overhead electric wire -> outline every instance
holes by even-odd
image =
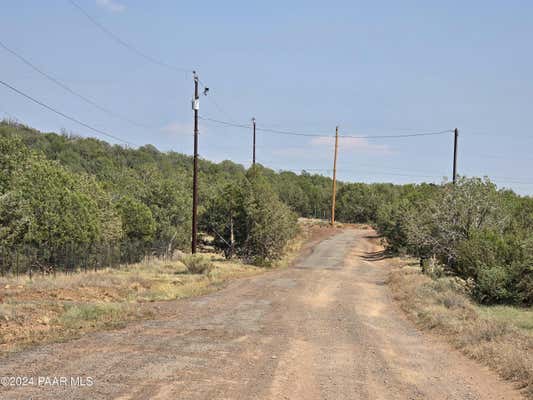
[[[503,184],[509,184],[528,185],[533,185],[533,182],[531,181],[520,181],[510,180],[499,178],[490,178],[490,176],[489,175],[489,179],[493,180],[493,181],[502,183]]]
[[[446,130],[437,131],[429,132],[415,133],[411,134],[389,135],[368,135],[364,136],[350,135],[339,135],[339,137],[352,138],[365,138],[369,139],[376,138],[398,138],[419,137],[430,136],[443,135],[448,133],[452,133],[455,131],[452,129],[448,129]]]
[[[229,122],[218,120],[206,117],[200,116],[199,115],[199,119],[220,124],[223,125],[229,126],[243,128],[250,129],[253,127],[250,125],[244,124],[240,124]]]
[[[94,25],[114,41],[140,57],[153,64],[172,70],[181,72],[194,73],[196,68],[186,68],[173,65],[145,53],[123,39],[99,22],[93,17],[82,7],[78,3],[73,0],[67,0],[77,9]],[[209,100],[213,103],[217,110],[223,114],[231,120],[233,119],[219,104],[216,100],[209,96]],[[205,84],[199,80],[199,83],[205,88]]]
[[[413,174],[403,174],[390,172],[376,171],[367,171],[351,169],[341,169],[337,168],[337,172],[358,172],[365,176],[369,174],[378,175],[386,175],[406,177],[427,178],[440,179],[444,176]],[[297,169],[288,169],[278,168],[278,170],[283,171],[283,170],[288,171],[310,171],[329,172],[333,170],[325,168],[323,169],[317,168],[305,169],[307,168]]]
[[[411,173],[413,174],[391,172],[387,172],[382,170],[368,170],[349,168],[338,168],[336,172],[354,172],[358,173],[362,176],[393,176],[413,178],[423,178],[442,179],[447,177],[445,174],[441,175],[430,175]],[[331,173],[333,169],[329,168],[285,168],[271,165],[267,162],[265,163],[257,162],[263,166],[263,167],[281,172],[292,172],[296,173],[307,172],[312,172],[316,173],[320,172]],[[489,180],[503,184],[533,185],[533,181],[518,181],[508,177],[496,176],[492,177],[488,174]],[[243,165],[249,163],[249,161],[240,161],[228,160],[237,164],[241,164]]]
[[[230,114],[226,112],[212,96],[207,96],[208,99],[212,102],[219,112],[223,114],[231,120],[233,120],[233,119]]]
[[[360,173],[365,176],[371,174],[378,175],[384,175],[419,178],[426,178],[441,179],[447,176],[445,175],[437,175],[417,174],[414,170],[412,174],[406,173],[386,172],[388,171],[370,169],[365,170],[360,168],[355,169],[353,168],[337,168],[337,172],[353,172]],[[271,161],[265,161],[263,162],[259,161],[258,164],[260,164],[264,167],[282,172],[286,171],[291,172],[324,172],[328,173],[334,170],[331,168],[285,168],[273,165]],[[234,160],[227,159],[229,161],[243,165],[251,163],[250,161]]]
[[[501,176],[481,175],[481,174],[478,176],[485,176],[489,178],[490,180],[498,182],[512,183],[515,184],[524,184],[526,185],[533,184],[533,182],[529,181],[514,180],[514,178],[513,178]]]
[[[141,51],[134,46],[124,40],[110,30],[99,22],[93,17],[83,8],[73,0],[67,0],[76,8],[93,24],[97,27],[109,37],[122,46],[126,48],[140,57],[156,65],[169,69],[181,72],[192,72],[194,68],[184,68],[169,64],[161,60],[151,56]]]
[[[407,134],[393,135],[339,135],[339,138],[357,138],[361,139],[388,138],[399,138],[416,137],[440,135],[455,132],[451,129],[447,130]],[[259,131],[283,135],[287,135],[309,137],[336,137],[332,134],[321,134],[283,130],[271,129],[256,127],[256,130]],[[240,124],[201,116],[200,119],[222,125],[241,128],[251,129],[253,127],[248,124]]]
[[[107,108],[102,106],[94,101],[79,93],[75,91],[65,84],[47,73],[39,68],[24,57],[7,46],[0,40],[0,47],[1,47],[16,57],[21,61],[37,72],[43,76],[47,79],[59,86],[73,95],[103,112],[109,115],[127,122],[138,127],[150,129],[158,129],[158,128],[142,123],[137,122],[121,115]]]
[[[234,119],[228,112],[223,109],[217,101],[213,98],[212,93],[211,95],[206,97],[210,100],[218,111],[226,117],[233,123]],[[204,83],[202,80],[198,79],[200,86],[204,88],[209,90],[209,89]]]
[[[337,172],[353,172],[357,173],[361,176],[394,176],[416,178],[431,178],[437,180],[449,177],[445,174],[441,175],[433,174],[435,175],[419,174],[412,170],[413,173],[398,173],[375,169],[370,168],[365,170],[365,166],[361,165],[362,168],[357,168],[358,166],[354,168],[337,168]],[[307,172],[319,173],[320,172],[330,173],[334,170],[331,168],[286,168],[272,165],[271,161],[267,161],[263,162],[259,161],[258,164],[262,165],[263,167],[281,172],[292,172],[296,173]],[[533,185],[533,181],[528,181],[514,180],[514,178],[499,176],[494,176],[486,175],[491,181],[506,184]],[[250,161],[234,160],[227,159],[227,160],[237,164],[245,165],[250,163]]]
[[[44,103],[25,93],[5,82],[0,79],[0,84],[1,84],[16,93],[37,104],[69,120],[87,128],[93,131],[102,135],[124,143],[133,146],[138,146],[138,145],[120,138],[92,126],[60,111]]]
[[[78,3],[73,0],[68,0],[70,4],[80,11],[89,21],[114,41],[125,48],[134,53],[138,56],[153,64],[172,70],[181,72],[194,73],[196,69],[194,68],[186,68],[173,65],[145,53],[123,39],[99,22],[93,17],[82,7]],[[231,120],[233,119],[220,105],[217,101],[210,96],[208,100],[212,102],[219,112],[223,114]],[[199,82],[203,88],[207,87],[200,79]]]

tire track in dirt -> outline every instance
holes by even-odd
[[[294,267],[236,281],[219,291],[202,297],[169,303],[174,309],[163,319],[134,323],[120,330],[92,334],[71,342],[53,344],[12,355],[0,364],[0,376],[91,376],[96,381],[92,387],[0,387],[0,399],[210,399],[458,399],[520,399],[519,394],[489,371],[470,361],[444,344],[419,332],[401,314],[391,298],[386,283],[391,261],[379,257],[380,246],[372,230],[347,228],[315,245],[312,252],[301,259]]]

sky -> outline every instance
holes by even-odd
[[[3,0],[0,30],[0,42],[46,73],[99,106],[112,111],[112,115],[84,101],[44,77],[0,46],[0,80],[76,119],[136,145],[152,144],[163,151],[174,150],[192,155],[193,145],[191,98],[193,93],[193,68],[210,92],[200,99],[200,116],[246,126],[255,116],[258,128],[331,135],[339,125],[339,134],[353,136],[398,135],[459,129],[458,170],[461,175],[490,177],[500,186],[525,194],[533,194],[533,26],[533,2],[529,1],[317,1],[208,1],[74,0],[91,18],[130,46],[126,47],[97,27],[70,0]],[[408,183],[452,179],[453,132],[440,135],[403,138],[342,138],[339,145],[338,178],[345,181]],[[274,169],[305,170],[331,176],[334,140],[330,137],[291,136],[257,131],[257,161]],[[120,143],[61,117],[0,85],[0,117],[12,118],[43,131],[68,132]],[[252,154],[252,130],[200,120],[200,156],[215,161],[229,159],[249,166]]]

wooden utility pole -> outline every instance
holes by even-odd
[[[255,116],[253,119],[252,117],[253,129],[253,164],[255,167],[256,159],[256,121]]]
[[[459,129],[455,128],[454,133],[454,147],[453,166],[453,182],[454,186],[456,184],[457,176],[457,165],[458,137],[458,130]]]
[[[193,171],[193,197],[192,220],[192,227],[191,250],[194,255],[197,249],[197,216],[198,194],[198,136],[199,132],[198,125],[199,98],[198,89],[198,77],[195,71],[193,71],[194,83],[194,97],[192,102],[192,106],[194,113],[194,148]]]
[[[332,199],[331,220],[331,225],[334,226],[335,220],[335,213],[336,191],[336,165],[337,161],[338,145],[338,126],[336,127],[335,142],[334,159],[333,170],[333,174],[332,195]]]

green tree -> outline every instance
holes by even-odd
[[[215,235],[215,245],[225,251],[227,255],[236,254],[257,264],[268,264],[280,257],[288,241],[294,236],[296,229],[296,215],[281,201],[259,169],[252,168],[240,182],[226,186],[221,192],[219,197],[214,199],[204,215],[204,223],[207,229]]]
[[[125,196],[118,202],[117,207],[120,213],[124,234],[130,240],[137,241],[146,244],[151,243],[154,237],[156,225],[150,209],[143,203],[129,196]]]
[[[11,248],[20,248],[26,246],[38,253],[43,260],[51,262],[57,259],[65,250],[81,252],[86,251],[94,244],[100,244],[106,241],[118,241],[121,235],[120,220],[112,208],[109,196],[94,179],[84,176],[78,176],[61,167],[57,162],[50,161],[36,155],[29,155],[13,174],[11,186],[0,199],[0,241]]]

